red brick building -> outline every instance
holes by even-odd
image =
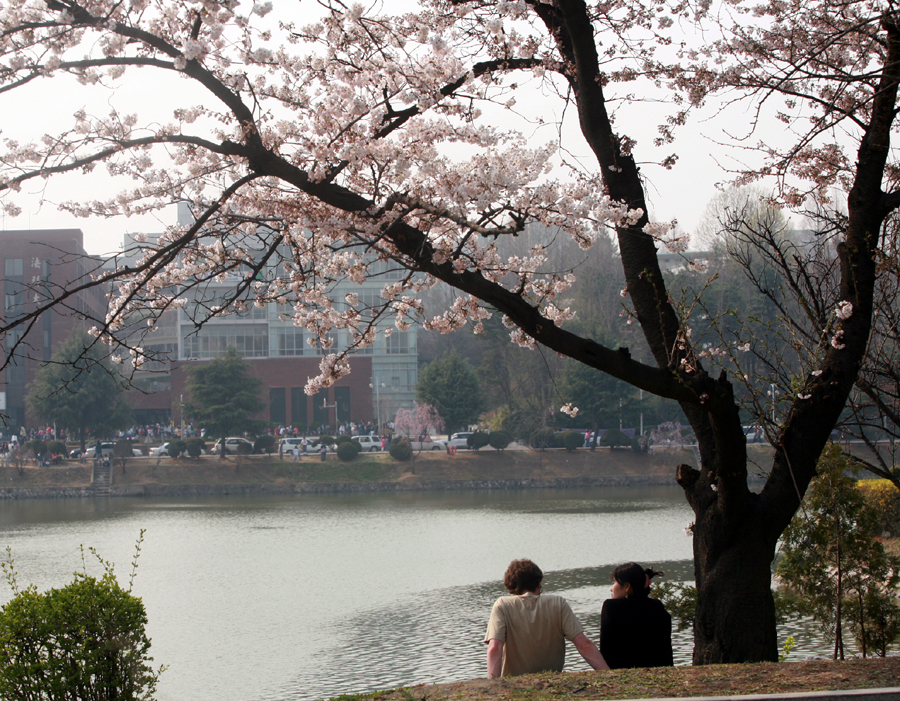
[[[352,371],[333,386],[313,396],[305,395],[304,388],[308,377],[316,376],[319,371],[319,359],[314,357],[295,358],[247,358],[251,375],[262,380],[266,408],[254,418],[279,425],[291,425],[302,428],[309,426],[315,428],[321,425],[335,427],[344,422],[365,422],[373,420],[372,392],[370,381],[372,374],[371,357],[355,357],[350,360]],[[155,404],[172,407],[174,422],[180,423],[180,398],[187,400],[184,389],[190,367],[209,360],[172,361],[171,370],[171,389],[147,396]]]
[[[0,230],[0,283],[3,289],[3,318],[6,322],[30,314],[42,303],[89,280],[91,274],[99,271],[103,260],[87,255],[83,246],[83,232],[79,229]],[[96,287],[75,294],[63,304],[40,315],[24,337],[26,323],[0,338],[5,359],[9,353],[13,353],[10,363],[0,374],[0,411],[6,418],[9,429],[36,426],[36,419],[27,413],[25,398],[28,386],[43,363],[49,360],[59,344],[67,339],[76,327],[89,328],[105,318],[106,308],[105,290]]]

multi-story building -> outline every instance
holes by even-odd
[[[211,318],[198,329],[194,320],[203,317],[202,307],[213,305],[224,297],[237,281],[237,277],[214,283],[192,295],[184,308],[164,314],[153,333],[144,340],[143,349],[161,359],[145,366],[137,380],[149,395],[134,398],[139,420],[162,422],[168,407],[175,421],[180,420],[179,406],[183,397],[184,371],[193,363],[215,358],[232,346],[251,363],[251,373],[263,380],[269,409],[260,418],[273,423],[300,426],[336,425],[345,421],[382,423],[393,419],[398,408],[412,406],[417,380],[416,332],[395,330],[387,339],[380,334],[376,343],[351,357],[351,374],[312,398],[303,391],[308,378],[318,374],[322,350],[309,345],[310,332],[294,325],[290,317],[291,310],[271,303],[259,308],[251,305],[247,312]],[[344,282],[334,287],[331,297],[338,311],[344,308],[344,294],[356,293],[363,304],[375,304],[386,281],[399,278],[401,272],[383,269],[377,277],[360,285]],[[334,333],[334,348],[341,348],[347,341],[346,330]],[[132,241],[126,236],[124,250],[130,250]]]
[[[0,232],[0,267],[4,298],[3,317],[6,322],[32,314],[39,305],[63,291],[71,291],[89,280],[91,274],[100,270],[102,261],[96,257],[88,256],[83,246],[83,232],[79,229],[9,230]],[[35,426],[36,418],[29,415],[25,400],[27,388],[42,364],[50,360],[54,351],[78,326],[89,327],[105,317],[106,301],[104,289],[94,287],[70,296],[65,303],[43,313],[33,322],[24,323],[1,338],[4,359],[12,354],[5,369],[0,372],[0,414],[4,415],[10,429]],[[27,335],[23,340],[23,335],[30,324]]]

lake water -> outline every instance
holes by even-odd
[[[0,508],[0,547],[11,546],[20,582],[44,588],[65,585],[82,565],[80,543],[115,562],[119,581],[126,586],[139,529],[147,529],[133,590],[146,604],[154,663],[168,665],[156,693],[159,701],[303,701],[401,685],[462,680],[485,676],[484,633],[492,602],[503,593],[502,576],[511,558],[529,557],[545,570],[544,591],[565,595],[591,638],[598,640],[599,610],[608,596],[610,571],[615,564],[631,559],[666,571],[665,581],[692,581],[691,541],[683,532],[693,518],[678,487],[634,487],[587,490],[537,490],[203,499],[113,499],[4,502]],[[690,662],[690,632],[675,634],[676,663]],[[588,669],[570,644],[566,670]],[[0,604],[12,596],[6,584],[0,586]],[[88,560],[88,572],[99,573],[99,568]]]

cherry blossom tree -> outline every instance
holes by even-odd
[[[394,420],[394,430],[396,436],[405,436],[412,446],[413,442],[417,442],[418,448],[412,450],[412,472],[415,473],[415,458],[424,448],[426,443],[425,438],[430,436],[431,431],[441,431],[444,427],[444,421],[435,407],[427,403],[414,402],[411,409],[399,409]]]
[[[491,313],[501,315],[513,342],[525,347],[544,346],[656,395],[678,400],[698,439],[702,469],[679,466],[676,474],[696,517],[692,528],[698,593],[694,662],[705,663],[778,659],[770,571],[777,540],[798,507],[865,355],[871,326],[876,260],[884,219],[900,202],[891,150],[900,48],[896,9],[892,4],[803,0],[759,5],[749,0],[724,0],[714,34],[723,40],[701,50],[680,39],[681,27],[712,22],[707,3],[587,3],[583,0],[422,0],[415,10],[389,17],[335,0],[322,0],[323,16],[302,26],[274,3],[221,0],[6,0],[0,1],[0,95],[15,113],[17,95],[54,94],[54,114],[73,118],[44,134],[4,135],[0,187],[5,214],[17,214],[16,193],[44,180],[75,174],[97,181],[95,199],[60,203],[78,216],[145,213],[177,201],[189,204],[196,221],[139,246],[139,261],[80,283],[114,287],[107,316],[92,329],[121,362],[139,366],[159,315],[183,306],[199,326],[211,316],[274,303],[324,351],[320,374],[306,386],[311,394],[349,372],[348,354],[373,344],[385,318],[403,331],[414,322],[445,333],[469,324],[478,332]],[[783,418],[771,433],[776,452],[762,492],[748,490],[746,444],[732,375],[711,376],[664,284],[656,250],[664,243],[683,250],[672,223],[651,222],[635,149],[645,148],[614,124],[615,113],[632,107],[635,120],[645,119],[643,96],[673,102],[659,129],[662,145],[706,98],[723,90],[788,123],[775,140],[760,139],[756,163],[739,174],[744,180],[772,175],[793,204],[837,186],[848,192],[848,216],[837,251],[837,297],[823,302],[835,312],[812,344],[813,370],[796,378]],[[589,248],[602,227],[614,228],[627,286],[623,294],[654,358],[649,364],[565,329],[572,312],[561,301],[574,276],[546,265],[548,241],[523,255],[502,256],[496,241],[516,235],[534,221]],[[67,304],[78,284],[55,295],[36,294],[20,319],[0,322],[7,358],[28,351],[22,337],[49,307]],[[535,133],[571,114],[576,120],[588,158],[578,160],[559,138],[537,146],[509,124],[522,124]],[[352,293],[335,303],[328,294],[338,281],[361,282],[387,273],[380,301]],[[440,282],[460,291],[450,309],[430,315],[419,294]],[[133,95],[151,80],[171,87],[151,106]],[[207,286],[234,279],[229,295],[217,299]],[[108,183],[131,179],[129,189],[102,194]],[[740,145],[750,155],[752,121]],[[349,343],[334,348],[337,333]]]

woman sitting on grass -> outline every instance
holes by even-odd
[[[612,574],[611,598],[604,602],[601,613],[600,650],[611,669],[673,666],[673,654],[671,638],[671,617],[659,600],[650,598],[650,579],[664,574],[631,562],[616,567]]]

